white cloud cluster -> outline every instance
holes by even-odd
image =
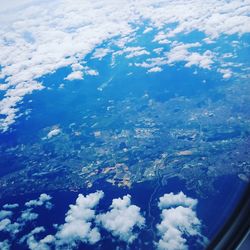
[[[110,205],[111,210],[106,213],[97,215],[97,221],[108,231],[112,233],[112,235],[117,237],[121,240],[129,243],[133,242],[137,235],[134,231],[137,228],[141,229],[145,225],[145,220],[140,213],[140,208],[137,206],[131,204],[131,195],[127,195],[122,197],[124,198],[113,199],[111,207]]]
[[[39,240],[36,239],[36,235],[41,233],[45,232],[45,228],[43,227],[35,227],[31,232],[26,235],[22,237],[20,241],[21,243],[26,242],[30,250],[49,250],[51,249],[50,245],[54,242],[54,236],[50,235],[45,236],[43,239]]]
[[[126,195],[121,198],[113,199],[109,211],[97,214],[96,207],[104,196],[103,191],[96,191],[85,196],[81,194],[78,195],[75,204],[70,205],[68,211],[65,216],[65,224],[55,226],[56,232],[54,235],[46,235],[46,229],[42,226],[36,227],[27,234],[21,237],[17,242],[22,245],[27,244],[28,248],[32,250],[69,249],[74,249],[80,242],[86,244],[94,244],[101,240],[100,227],[105,229],[120,240],[130,244],[137,238],[139,231],[143,229],[145,225],[145,218],[142,216],[140,207],[131,204],[131,195]],[[162,213],[161,214],[162,221],[156,227],[161,238],[156,244],[159,249],[187,249],[187,238],[191,236],[196,236],[203,241],[204,239],[200,232],[201,223],[196,214],[195,209],[198,201],[187,196],[181,192],[177,194],[169,193],[159,198],[158,206]],[[9,233],[12,239],[17,240],[16,236],[25,226],[28,222],[36,219],[36,214],[32,210],[36,206],[40,206],[52,198],[47,195],[43,194],[36,200],[32,200],[24,204],[28,208],[22,212],[15,222],[11,222],[12,213],[2,212],[2,219],[0,222],[0,231]],[[11,247],[11,242],[7,240],[0,242],[0,246],[6,250]],[[31,217],[35,214],[34,218]]]
[[[0,233],[1,231],[11,233],[9,234],[14,235],[18,233],[20,229],[20,224],[16,222],[12,223],[10,219],[8,218],[6,218],[0,221]]]
[[[128,47],[122,50],[124,51],[121,52],[126,53],[128,54],[125,57],[129,59],[132,58],[144,55],[149,55],[150,53],[142,47]]]
[[[39,196],[39,198],[35,200],[31,200],[25,203],[24,206],[29,207],[22,211],[20,211],[20,216],[17,217],[15,221],[12,222],[12,218],[14,213],[13,211],[5,210],[0,210],[0,232],[8,233],[11,239],[16,239],[16,235],[21,232],[24,227],[30,222],[34,223],[34,221],[38,218],[39,214],[32,211],[36,207],[45,205],[46,208],[51,208],[52,205],[50,201],[52,197],[44,193]],[[33,249],[44,250],[50,249],[48,245],[51,243],[50,236],[48,236],[41,240],[37,241],[33,235],[46,231],[43,227],[38,227],[33,230],[27,235],[24,236],[20,239],[20,243],[27,242],[29,249]],[[0,249],[11,249],[11,245],[8,239],[0,243]],[[7,204],[3,205],[3,209],[14,209],[20,206],[15,202],[14,204]],[[19,213],[19,211],[15,210],[14,211]]]
[[[30,207],[34,207],[41,206],[45,205],[46,208],[50,209],[52,205],[50,201],[52,198],[51,196],[45,193],[42,193],[39,197],[38,199],[32,200],[29,201],[25,203],[25,206]]]
[[[191,52],[187,49],[201,47],[200,43],[196,42],[196,43],[185,44],[181,43],[173,43],[171,50],[167,53],[166,54],[166,55],[168,59],[168,64],[172,64],[176,62],[187,62],[184,66],[189,67],[195,65],[201,68],[206,69],[210,69],[212,64],[213,64],[213,54],[212,52],[208,50],[201,54],[197,52]]]
[[[26,3],[16,5],[16,1],[3,7],[6,11],[0,12],[0,20],[1,24],[0,33],[0,78],[1,82],[0,89],[4,95],[0,103],[0,129],[5,132],[15,121],[19,108],[17,104],[21,102],[24,96],[34,91],[43,89],[43,85],[37,81],[40,77],[54,72],[60,68],[80,63],[85,56],[92,52],[96,47],[109,39],[115,38],[119,46],[124,47],[136,31],[133,25],[141,24],[147,19],[151,27],[144,30],[144,34],[154,29],[160,31],[155,37],[154,42],[161,44],[170,43],[170,39],[181,33],[186,34],[196,30],[205,33],[208,39],[215,39],[222,34],[230,35],[235,34],[241,35],[250,31],[249,18],[250,6],[249,1],[242,0],[222,1],[213,0],[209,1],[195,0],[191,1],[183,0],[171,0],[167,1],[157,0],[140,0],[136,1],[122,0],[117,1],[109,0],[100,0],[96,1],[88,0],[83,1],[79,0],[72,1],[68,0],[54,1],[23,1]],[[202,68],[210,68],[212,61],[212,54],[208,51],[201,54],[174,47],[169,56],[172,63],[182,60],[186,61],[186,67],[197,65]],[[70,80],[83,78],[83,72],[72,68],[73,72],[65,78]],[[128,58],[150,54],[145,50],[138,50],[127,55]],[[94,52],[93,58],[101,58],[111,51]],[[173,25],[173,28],[163,29],[168,24]],[[96,71],[90,71],[90,75],[97,75]],[[230,77],[227,73],[224,78]]]
[[[32,208],[28,208],[30,209],[27,209],[23,211],[22,212],[22,213],[19,219],[17,220],[23,223],[28,221],[32,221],[37,219],[39,215],[36,213],[32,212]]]
[[[99,201],[103,198],[104,194],[102,191],[98,191],[85,196],[79,194],[75,205],[70,205],[70,208],[66,215],[65,224],[61,225],[56,235],[57,240],[56,243],[58,246],[66,244],[73,246],[80,242],[88,243],[93,244],[100,240],[100,234],[98,228],[94,227],[92,222],[95,218],[95,212],[94,208],[98,205]]]
[[[231,69],[218,69],[218,73],[219,72],[222,74],[224,79],[228,79],[232,77],[233,73]]]
[[[161,216],[162,221],[157,226],[158,232],[161,236],[161,238],[157,244],[158,249],[184,250],[188,249],[187,244],[187,237],[192,236],[201,236],[200,229],[201,223],[196,214],[194,210],[197,204],[197,200],[188,197],[181,192],[175,195],[174,193],[166,194],[162,197],[160,199],[158,206],[162,211]]]
[[[72,71],[68,76],[63,79],[66,80],[70,81],[77,80],[82,80],[84,77],[84,75],[96,76],[100,74],[96,71],[97,70],[91,69],[87,66],[84,66],[78,63],[75,63],[71,65]]]

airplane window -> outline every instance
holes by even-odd
[[[35,0],[5,1],[1,0],[0,6],[0,249],[7,250],[35,249],[39,250],[90,249],[118,250],[133,249],[151,250],[250,249],[249,235],[250,130],[250,2],[246,0],[135,0],[74,0],[39,1]]]

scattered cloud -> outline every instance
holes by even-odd
[[[150,53],[148,51],[141,47],[129,47],[125,49],[122,51],[128,54],[125,57],[128,59],[144,55],[149,55]]]
[[[32,221],[29,225],[37,225],[33,222],[39,215],[33,212],[35,207],[44,205],[52,199],[48,194],[41,194],[38,199],[26,202],[24,206],[28,208],[21,212],[21,215],[17,218],[16,222],[11,222],[11,213],[2,212],[2,220],[0,220],[0,231],[7,233],[19,244],[27,244],[28,248],[32,250],[69,249],[73,249],[81,242],[85,244],[95,244],[101,240],[101,236],[100,229],[103,228],[120,240],[130,244],[137,238],[138,234],[145,226],[145,219],[142,215],[140,207],[131,204],[131,196],[128,194],[120,198],[113,199],[108,212],[97,213],[96,208],[104,195],[103,191],[96,191],[85,196],[81,194],[78,195],[75,204],[71,204],[68,211],[65,216],[65,223],[54,227],[56,231],[54,235],[46,234],[46,229],[42,226],[35,227],[27,234],[21,236],[18,241],[16,236],[28,223]],[[195,210],[198,202],[196,199],[191,198],[181,192],[177,194],[171,193],[166,194],[159,198],[158,206],[161,211],[161,222],[155,226],[160,237],[159,241],[155,243],[158,249],[187,249],[188,242],[188,238],[192,236],[197,237],[202,244],[205,238],[201,233],[201,222],[198,218]],[[0,243],[1,249],[11,249],[11,241],[5,240]]]
[[[145,220],[140,213],[140,208],[137,206],[131,204],[131,195],[127,195],[122,197],[124,198],[113,199],[112,204],[110,207],[110,211],[106,213],[97,215],[97,221],[108,231],[112,233],[112,235],[117,237],[121,240],[129,243],[133,242],[137,235],[134,231],[137,228],[141,229],[145,225]]]
[[[176,206],[193,207],[195,207],[196,206],[198,201],[196,199],[192,199],[192,198],[186,196],[183,192],[179,192],[178,194],[175,194],[171,192],[171,193],[163,195],[165,196],[160,197],[160,202],[159,200],[158,207],[161,209],[163,209]]]
[[[149,33],[149,32],[153,30],[153,28],[151,27],[147,27],[143,32],[143,34]]]

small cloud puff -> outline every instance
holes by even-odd
[[[113,236],[117,237],[121,240],[129,243],[133,242],[136,237],[134,230],[135,228],[139,228],[139,229],[143,227],[145,223],[145,219],[141,216],[139,207],[131,204],[131,196],[126,194],[123,198],[113,199],[111,207],[110,205],[111,210],[103,214],[97,215],[97,222],[101,224],[106,230],[111,232]]]
[[[47,139],[45,138],[50,139],[51,139],[51,138],[56,136],[60,134],[61,133],[61,129],[58,127],[56,127],[54,128],[48,132],[47,137],[46,137],[42,139]]]
[[[157,66],[155,67],[154,67],[148,70],[147,73],[151,73],[160,72],[162,71],[162,68]]]
[[[74,71],[71,73],[66,77],[63,79],[71,81],[76,80],[82,80],[83,78],[83,72],[81,71]]]
[[[13,209],[19,207],[19,204],[15,203],[13,204],[7,204],[3,205],[3,208],[6,209]]]
[[[157,225],[158,232],[161,236],[161,238],[157,244],[158,249],[162,249],[181,250],[187,249],[187,241],[186,237],[191,236],[201,236],[200,229],[201,223],[197,216],[195,211],[193,210],[197,204],[197,200],[188,197],[181,192],[175,195],[173,193],[167,194],[160,198],[158,205],[158,207],[162,210],[161,217],[162,220],[160,224]]]

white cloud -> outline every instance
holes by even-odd
[[[61,225],[56,235],[57,240],[56,243],[58,246],[66,244],[73,246],[80,242],[88,243],[93,244],[100,240],[100,234],[97,228],[93,226],[92,222],[95,218],[95,212],[94,208],[98,205],[99,201],[103,198],[104,194],[102,191],[98,191],[85,196],[79,194],[75,205],[70,205],[70,208],[66,215],[65,220],[65,224]]]
[[[111,232],[113,236],[117,237],[121,240],[129,243],[133,242],[137,235],[133,230],[144,227],[145,220],[140,213],[140,208],[137,206],[131,204],[131,195],[127,195],[122,197],[124,198],[113,199],[111,207],[110,205],[111,210],[106,213],[97,215],[97,220],[106,230]]]
[[[223,75],[221,76],[225,79],[228,79],[232,77],[233,73],[231,69],[218,69],[217,71]]]
[[[175,195],[174,193],[166,194],[162,197],[160,199],[158,206],[162,211],[161,216],[162,222],[156,226],[159,234],[161,238],[157,244],[158,249],[162,249],[181,250],[188,249],[187,244],[187,238],[191,236],[196,236],[201,237],[200,229],[201,225],[200,221],[197,217],[196,212],[194,211],[197,204],[197,200],[188,197],[181,192]]]
[[[201,43],[195,42],[197,43],[193,43],[185,44],[181,43],[173,44],[173,45],[171,49],[166,55],[168,59],[168,64],[172,64],[178,62],[188,62],[184,65],[187,67],[190,67],[194,65],[204,69],[211,69],[211,65],[215,62],[213,62],[213,54],[212,52],[208,50],[201,54],[197,52],[191,52],[187,49],[201,47]]]
[[[76,80],[82,80],[83,78],[83,72],[79,71],[75,71],[71,73],[66,77],[63,79],[71,81]]]
[[[97,59],[101,60],[103,58],[111,52],[113,51],[108,48],[97,48],[94,52],[91,58],[93,59]]]
[[[13,204],[7,204],[3,205],[3,208],[6,209],[13,209],[19,207],[19,204],[15,203]]]
[[[47,135],[47,139],[51,139],[51,138],[56,136],[60,134],[61,133],[61,129],[59,127],[55,127],[53,128],[49,131]]]
[[[79,63],[75,63],[71,65],[72,70],[75,71],[80,71],[84,69],[84,67]]]
[[[144,50],[140,50],[131,52],[127,55],[126,54],[126,58],[128,58],[128,59],[144,55],[149,55],[150,53],[148,51]]]
[[[171,192],[171,193],[163,195],[165,196],[160,197],[160,200],[158,204],[159,208],[162,209],[171,207],[176,206],[193,207],[195,207],[197,204],[197,200],[195,199],[190,198],[186,196],[183,192],[179,192],[178,194],[175,194]]]
[[[12,211],[2,210],[0,212],[0,220],[1,220],[7,217],[11,217],[13,213]]]
[[[92,69],[86,68],[85,71],[86,74],[92,76],[98,76],[99,75],[98,71]]]
[[[19,219],[18,217],[18,221],[24,223],[28,221],[32,221],[37,219],[38,218],[38,214],[33,212],[32,213],[32,209],[27,209],[21,212],[23,213],[21,215]]]
[[[153,30],[153,28],[151,27],[147,27],[143,32],[143,34],[149,33],[149,32]]]
[[[1,231],[5,230],[8,225],[11,224],[11,223],[10,219],[4,218],[6,219],[2,219],[0,222],[0,231]]]
[[[54,243],[54,237],[51,235],[49,235],[40,240],[35,239],[38,237],[35,235],[45,232],[45,228],[43,227],[37,227],[34,229],[28,234],[22,237],[20,241],[22,243],[26,242],[27,245],[30,250],[50,250],[50,244]]]
[[[126,53],[127,54],[126,57],[127,58],[129,59],[132,58],[144,55],[148,55],[150,54],[149,52],[144,49],[146,48],[141,47],[137,46],[139,47],[128,47],[123,49],[120,54]]]
[[[13,223],[11,223],[11,220],[7,218],[6,218],[0,221],[0,231],[8,232],[12,235],[14,235],[20,231],[20,224],[15,222]]]
[[[147,72],[150,73],[161,72],[163,69],[161,67],[155,66],[157,67],[154,67],[148,70]]]
[[[5,241],[0,242],[0,249],[3,250],[9,250],[11,245],[10,244],[8,240],[3,240]]]
[[[45,193],[42,193],[39,197],[39,198],[35,200],[31,200],[25,203],[25,206],[30,207],[43,206],[44,204],[46,208],[50,209],[52,204],[51,204],[50,200],[53,198],[51,196]]]

